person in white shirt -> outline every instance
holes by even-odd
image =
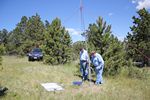
[[[89,61],[89,56],[87,51],[83,48],[81,48],[80,51],[80,70],[82,75],[82,79],[83,81],[88,80],[88,69],[89,65],[88,67]]]

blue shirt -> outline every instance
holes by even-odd
[[[94,66],[100,66],[102,63],[104,66],[104,61],[101,55],[97,53],[92,57],[92,62]]]

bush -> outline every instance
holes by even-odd
[[[128,77],[132,78],[143,79],[147,79],[148,75],[149,74],[147,69],[142,68],[141,70],[141,68],[133,67],[129,67],[128,70]]]
[[[1,44],[0,47],[0,66],[2,63],[2,59],[1,55],[4,54],[5,49],[4,45]]]
[[[0,55],[0,66],[2,63],[2,57]]]
[[[5,48],[3,44],[0,44],[0,55],[3,55],[5,52]]]
[[[149,75],[150,74],[148,70],[144,68],[140,68],[133,66],[129,66],[131,67],[125,67],[121,68],[121,73],[118,75],[120,76],[132,78],[139,79],[147,79]]]

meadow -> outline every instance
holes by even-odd
[[[82,86],[74,86],[73,87],[72,82],[76,80],[81,80],[79,76],[77,64],[79,62],[74,62],[70,64],[55,66],[46,65],[41,62],[33,61],[35,62],[28,62],[28,61],[27,57],[21,58],[13,56],[3,56],[3,61],[1,66],[0,67],[0,86],[3,86],[8,88],[7,94],[5,96],[1,96],[0,99],[5,100],[150,100],[150,75],[148,79],[143,79],[129,78],[122,75],[115,77],[104,77],[105,83],[101,85],[94,85],[92,82],[91,85],[88,81],[84,82]],[[39,84],[43,83],[47,83],[45,82],[56,82],[63,85],[64,90],[62,91],[48,92]]]

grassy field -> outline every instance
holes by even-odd
[[[5,100],[150,100],[150,78],[145,80],[133,79],[125,77],[109,78],[104,77],[105,83],[102,85],[97,86],[93,84],[91,85],[90,86],[88,82],[86,82],[81,86],[74,86],[72,85],[72,81],[76,80],[80,80],[80,76],[79,78],[77,74],[76,76],[76,71],[79,70],[75,67],[75,63],[69,65],[51,66],[45,65],[41,62],[28,62],[27,58],[19,58],[12,56],[13,57],[4,56],[3,59],[3,64],[0,68],[0,86],[5,86],[9,89],[6,96],[0,97],[0,99]],[[56,82],[62,84],[65,90],[64,91],[48,92],[40,85],[40,83],[44,83],[47,82]]]

